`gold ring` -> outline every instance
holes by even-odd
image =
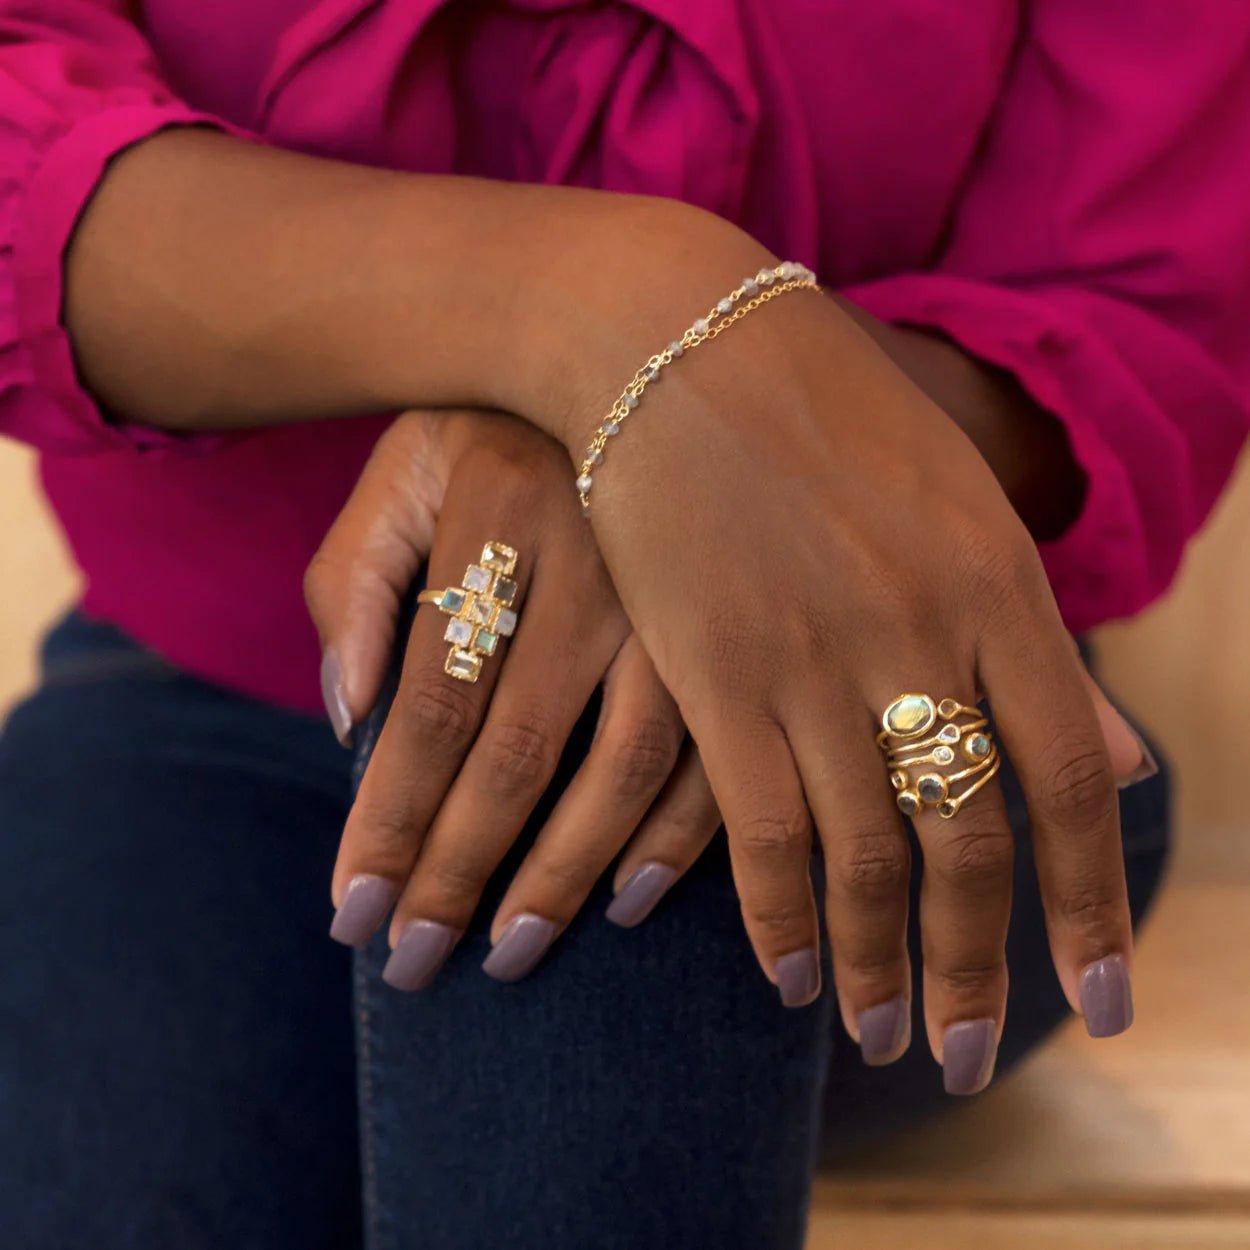
[[[513,605],[518,587],[513,577],[518,559],[517,551],[493,540],[483,547],[480,563],[468,566],[461,587],[420,591],[417,597],[418,604],[433,604],[450,617],[443,639],[451,645],[445,664],[445,672],[455,679],[472,683],[478,680],[484,658],[494,655],[500,638],[511,637],[516,627],[519,615]]]
[[[898,808],[910,817],[933,805],[941,818],[955,817],[963,804],[988,783],[999,770],[1000,758],[985,716],[975,707],[964,705],[951,697],[936,701],[926,694],[906,693],[893,700],[885,710],[876,743],[884,753]],[[950,788],[965,782],[970,783],[955,795]]]

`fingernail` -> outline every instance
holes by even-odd
[[[804,948],[787,954],[778,959],[774,967],[774,975],[783,1005],[787,1007],[799,1007],[809,1004],[818,996],[820,988],[820,971],[818,954],[814,948]]]
[[[676,870],[656,861],[648,861],[631,874],[614,898],[605,913],[607,920],[623,927],[632,927],[644,920],[676,879]]]
[[[1141,750],[1141,760],[1137,767],[1131,772],[1117,781],[1118,789],[1123,790],[1157,775],[1159,771],[1159,764],[1148,746],[1138,733],[1129,726],[1130,731]]]
[[[992,1018],[957,1023],[948,1027],[943,1036],[943,1071],[945,1092],[954,1095],[970,1095],[980,1092],[988,1085],[993,1073],[997,1049],[996,1023]]]
[[[425,989],[431,984],[463,932],[430,920],[415,920],[406,924],[382,972],[382,980],[397,990],[414,991]]]
[[[396,886],[388,879],[371,874],[358,874],[349,881],[330,927],[330,935],[334,940],[349,946],[358,947],[366,944],[385,918],[391,907],[397,892]]]
[[[556,936],[556,925],[551,921],[531,913],[524,913],[512,918],[482,964],[482,970],[497,980],[511,982],[523,978],[539,963]]]
[[[1133,1022],[1134,1015],[1130,976],[1123,956],[1117,954],[1103,958],[1085,968],[1080,976],[1079,993],[1081,1008],[1089,1035],[1096,1038],[1115,1036],[1127,1030]]]
[[[899,997],[864,1010],[858,1017],[861,1051],[864,1063],[871,1066],[881,1066],[891,1063],[904,1052],[910,1037],[910,1006],[906,999]]]
[[[334,648],[329,646],[323,654],[320,672],[321,689],[324,703],[335,735],[343,746],[351,747],[352,718],[346,700],[340,661]]]

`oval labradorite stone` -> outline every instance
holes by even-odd
[[[932,725],[936,715],[936,710],[932,701],[924,695],[904,695],[892,703],[886,710],[883,720],[884,726],[889,732],[902,736],[912,736],[922,732]]]

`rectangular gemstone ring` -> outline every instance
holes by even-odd
[[[479,678],[483,660],[495,655],[500,639],[512,636],[518,621],[518,609],[512,605],[518,589],[514,578],[518,557],[516,550],[504,544],[494,541],[485,543],[478,563],[469,566],[460,587],[421,590],[417,603],[437,606],[449,618],[443,639],[451,645],[445,664],[445,672],[455,679],[472,683]]]

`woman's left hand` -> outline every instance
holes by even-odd
[[[337,912],[331,934],[350,945],[364,944],[394,907],[385,980],[401,989],[428,985],[477,909],[482,892],[550,783],[570,734],[597,687],[603,686],[602,708],[591,748],[514,877],[492,923],[487,972],[506,981],[524,976],[536,965],[622,849],[609,918],[628,926],[639,922],[714,836],[720,820],[699,760],[674,704],[630,628],[568,482],[568,459],[556,443],[516,419],[489,413],[411,413],[401,414],[379,442],[351,497],[306,575],[306,594],[325,649],[323,685],[336,730],[344,740],[376,700],[391,650],[400,604],[428,556],[430,587],[457,587],[488,541],[504,543],[517,550],[516,635],[485,660],[474,684],[446,674],[448,616],[432,603],[419,608],[408,642],[400,685],[345,828],[331,890]]]

